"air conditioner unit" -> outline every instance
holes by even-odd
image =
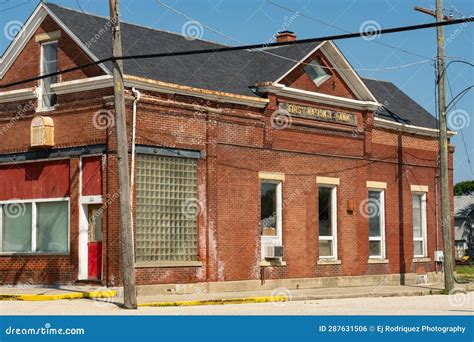
[[[444,256],[443,251],[441,250],[439,250],[434,252],[434,261],[437,262],[443,262]]]
[[[264,247],[264,257],[267,259],[273,259],[282,258],[284,255],[284,248],[285,247],[281,246],[268,245]]]

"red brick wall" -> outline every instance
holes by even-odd
[[[280,100],[270,95],[268,108],[260,109],[181,96],[165,95],[144,91],[138,105],[137,144],[201,151],[204,158],[198,161],[199,200],[201,205],[198,221],[198,252],[202,267],[137,268],[137,284],[178,283],[212,281],[306,277],[414,272],[422,265],[424,271],[433,271],[434,263],[413,264],[411,184],[428,185],[428,248],[431,259],[435,248],[434,179],[436,173],[436,139],[398,133],[373,127],[373,114],[338,108],[357,114],[359,125],[355,127],[294,117],[290,126],[281,130],[272,127],[271,118]],[[103,271],[105,285],[116,286],[121,284],[121,268],[116,144],[112,106],[110,102],[111,88],[59,96],[56,110],[46,113],[54,119],[56,148],[100,144],[107,144],[108,150],[102,169],[102,191],[104,206]],[[71,158],[69,172],[71,204],[71,253],[66,256],[0,256],[0,283],[31,282],[49,283],[60,282],[73,282],[77,279],[79,215],[79,158]],[[259,171],[281,172],[286,175],[283,187],[283,238],[286,266],[265,268],[263,274],[260,263],[259,210]],[[338,253],[341,265],[318,265],[318,209],[316,176],[338,177]],[[367,197],[366,180],[386,182],[386,247],[388,264],[368,265],[368,221],[360,213],[359,206]],[[29,151],[29,131],[35,103],[23,110],[28,101],[0,105],[0,154]],[[318,89],[298,67],[283,83],[299,88],[352,98],[353,94],[336,73]],[[4,83],[39,74],[39,44],[32,40],[0,83]],[[89,60],[63,32],[60,41],[60,69],[83,63]],[[102,71],[97,68],[64,76],[63,80],[101,75]],[[47,19],[37,33],[58,30],[57,26]],[[127,100],[127,116],[130,138],[131,101]],[[0,188],[12,190],[12,185],[0,178]],[[347,211],[348,200],[355,202],[354,212]],[[99,111],[105,116],[106,121],[100,121]],[[310,105],[302,101],[290,101]]]

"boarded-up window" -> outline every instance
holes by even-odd
[[[197,261],[197,216],[199,212],[199,206],[197,200],[197,161],[193,159],[177,158],[143,154],[138,154],[137,159],[136,204],[136,261],[140,263],[147,263],[173,261]]]

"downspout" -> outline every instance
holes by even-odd
[[[133,231],[134,225],[133,207],[134,199],[135,174],[135,160],[136,148],[135,144],[136,138],[136,124],[137,108],[137,104],[141,97],[141,93],[133,87],[131,92],[134,94],[134,98],[132,108],[132,130],[131,153],[130,182],[131,202],[132,211],[131,218],[131,226]]]

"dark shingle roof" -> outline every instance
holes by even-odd
[[[249,96],[257,96],[249,88],[260,82],[275,82],[298,62],[316,48],[319,42],[269,48],[263,50],[242,50],[153,59],[124,60],[124,74],[188,86]],[[189,40],[178,34],[158,30],[127,23],[121,23],[123,55],[136,55],[219,48],[224,45],[201,40]],[[403,92],[390,82],[362,79],[380,103],[385,104],[378,116],[384,119],[405,124],[430,128],[436,128],[436,119]],[[108,18],[101,17],[64,8],[48,2],[47,7],[85,44],[98,59],[104,59],[112,56],[111,43],[111,30]],[[110,69],[111,65],[105,65]]]
[[[375,97],[384,107],[378,111],[378,117],[382,119],[404,124],[435,129],[437,128],[437,120],[421,106],[398,88],[393,83],[389,82],[363,78],[363,81]]]
[[[255,50],[247,50],[235,51],[153,59],[128,60],[124,61],[124,72],[130,75],[201,88],[245,95],[255,96],[249,87],[256,83],[276,80],[295,64],[294,60],[300,60],[318,45],[317,43],[309,43],[291,47],[268,48],[268,54]],[[222,45],[201,40],[188,40],[180,35],[126,23],[121,23],[123,55],[136,55],[218,48]],[[110,57],[112,53],[111,46],[111,31],[108,19],[68,9],[49,3],[48,7],[91,51],[97,58],[102,59]],[[99,38],[92,42],[94,37],[101,32]],[[273,55],[283,56],[282,58]]]

